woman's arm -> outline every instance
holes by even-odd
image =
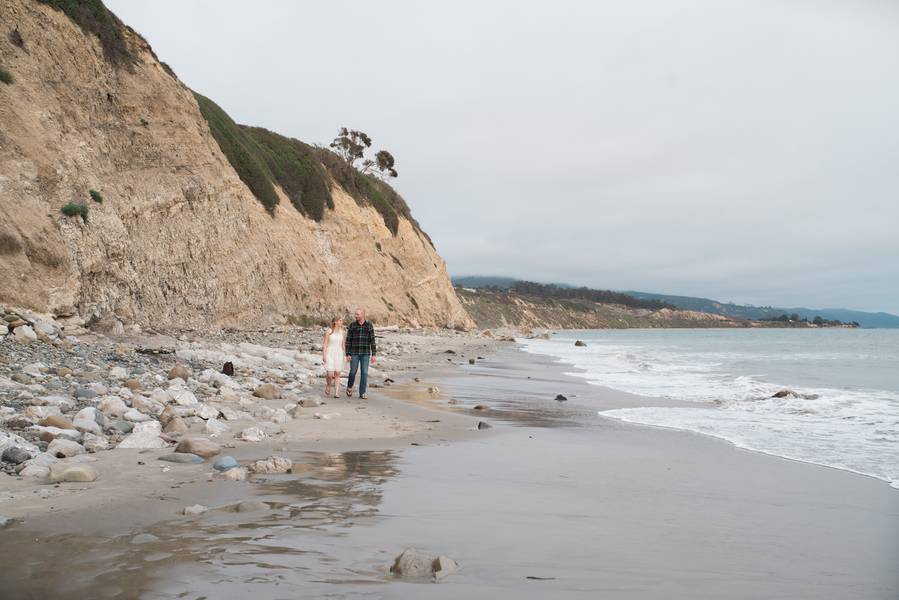
[[[330,336],[330,331],[329,331],[324,335],[323,344],[322,356],[323,360],[324,360],[327,354]]]

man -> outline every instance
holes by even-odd
[[[367,399],[367,388],[369,363],[374,364],[376,360],[376,343],[373,325],[365,319],[365,311],[361,309],[355,309],[355,319],[348,327],[346,337],[346,360],[350,362],[350,368],[346,390],[346,395],[351,398],[357,370],[361,367],[359,394],[360,399]]]

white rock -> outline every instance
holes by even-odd
[[[22,342],[28,342],[37,340],[37,335],[31,327],[27,325],[23,325],[16,328],[12,336],[14,340]]]
[[[259,442],[267,437],[265,433],[258,427],[250,427],[240,432],[239,437],[240,440],[248,442]]]
[[[122,399],[116,396],[105,396],[98,404],[97,408],[102,412],[107,415],[118,417],[122,416],[130,410]]]
[[[110,393],[109,392],[108,388],[105,384],[98,382],[92,382],[87,385],[88,388],[94,390],[98,396],[104,396]]]
[[[91,420],[101,425],[105,425],[107,420],[103,413],[95,407],[85,407],[76,414],[73,420]]]
[[[23,412],[25,417],[37,421],[41,420],[49,416],[60,416],[63,414],[58,406],[27,406]]]
[[[56,438],[48,444],[47,453],[58,458],[62,458],[75,456],[84,453],[85,450],[83,446],[73,441],[60,438]]]
[[[271,422],[278,424],[282,424],[288,422],[290,418],[289,414],[283,409],[277,409],[274,413],[270,418]]]
[[[28,465],[19,472],[18,475],[23,477],[41,479],[46,479],[49,475],[49,467],[36,465]]]
[[[130,408],[123,415],[124,420],[135,423],[140,423],[150,421],[152,417],[134,408]]]
[[[53,324],[49,322],[39,319],[35,319],[33,327],[36,333],[39,332],[44,334],[52,338],[57,336],[58,332],[57,327]]]
[[[222,434],[229,431],[229,427],[221,421],[213,418],[206,421],[204,427],[204,432],[213,436]]]
[[[0,431],[0,454],[8,448],[12,446],[20,447],[33,455],[38,454],[40,451],[36,445],[13,433],[9,432]]]
[[[109,372],[109,378],[117,380],[127,379],[129,375],[127,370],[125,368],[118,366],[111,368]]]
[[[218,408],[204,403],[200,403],[195,412],[195,415],[203,419],[214,419],[218,417],[220,413]]]
[[[340,416],[340,413],[321,413],[317,412],[313,415],[315,419],[329,420]]]
[[[66,412],[72,409],[75,405],[74,400],[68,397],[52,395],[54,396],[42,396],[40,399],[44,405],[56,406],[62,411]]]
[[[129,388],[125,387],[121,387],[116,391],[116,395],[126,400],[129,400],[133,398],[134,394]]]
[[[83,438],[83,434],[78,430],[58,428],[51,426],[45,426],[35,425],[30,428],[38,431],[42,433],[46,432],[54,439],[59,437],[77,442],[81,442]]]
[[[231,421],[248,420],[252,419],[252,415],[246,412],[232,409],[227,407],[222,407],[220,410],[222,415],[226,420]]]
[[[25,366],[22,370],[23,373],[36,378],[42,378],[47,370],[47,365],[41,362],[36,362]]]
[[[132,399],[132,407],[146,414],[157,415],[164,409],[164,404],[158,402],[150,398],[140,395],[135,395]]]
[[[149,399],[161,405],[165,405],[171,403],[173,399],[170,393],[160,388],[154,388],[150,394],[150,398]]]
[[[105,436],[99,436],[89,433],[85,433],[83,439],[83,445],[85,450],[90,453],[109,449],[109,442]]]
[[[141,449],[158,448],[165,448],[168,444],[163,440],[159,436],[161,432],[161,424],[156,420],[136,424],[132,433],[130,434],[118,444],[117,448],[137,448]]]
[[[31,466],[47,467],[59,461],[56,457],[46,452],[39,452],[24,464]]]
[[[8,328],[6,324],[0,324],[0,337],[7,335],[8,331]]]
[[[196,397],[191,391],[184,388],[177,387],[175,388],[170,388],[169,393],[172,397],[175,403],[181,406],[193,406],[199,403]]]
[[[185,507],[182,511],[184,515],[189,516],[196,516],[208,512],[209,508],[200,504],[196,504],[191,506]]]
[[[233,403],[238,401],[240,397],[238,393],[233,390],[229,388],[222,388],[219,392],[222,401],[227,402]]]

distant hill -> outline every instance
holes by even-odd
[[[642,300],[656,300],[680,309],[716,314],[736,319],[758,320],[775,318],[785,314],[790,315],[795,314],[810,321],[818,316],[828,320],[836,320],[848,323],[854,321],[865,328],[899,328],[899,316],[883,312],[867,312],[840,308],[818,309],[803,308],[761,307],[721,302],[706,298],[660,294],[632,291],[621,292]],[[503,290],[510,290],[520,283],[526,283],[515,278],[496,276],[462,276],[451,279],[455,286],[470,288],[495,288]],[[557,283],[551,285],[563,289],[574,288],[570,285]]]
[[[679,308],[718,314],[734,318],[751,319],[756,320],[777,317],[784,314],[798,314],[800,318],[813,319],[816,315],[829,320],[838,320],[846,323],[854,321],[866,328],[899,328],[899,316],[883,312],[874,313],[840,308],[820,309],[813,309],[801,307],[788,308],[767,306],[763,307],[725,303],[706,298],[628,291],[627,294],[643,299],[663,301]]]

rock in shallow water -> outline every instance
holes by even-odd
[[[133,537],[129,543],[137,545],[152,543],[159,541],[158,537],[154,535],[146,533],[142,533]]]
[[[290,472],[292,465],[292,461],[286,458],[273,456],[263,460],[258,460],[252,464],[252,471],[261,474],[281,474]]]
[[[390,572],[397,576],[407,578],[430,578],[434,581],[438,581],[457,570],[458,566],[456,562],[445,556],[433,556],[409,547],[401,553],[395,560]]]
[[[231,456],[227,455],[219,458],[213,463],[213,468],[218,471],[223,472],[235,468],[239,466],[235,458]]]
[[[196,516],[204,513],[208,511],[208,507],[199,504],[195,504],[184,508],[182,512],[185,516]]]

